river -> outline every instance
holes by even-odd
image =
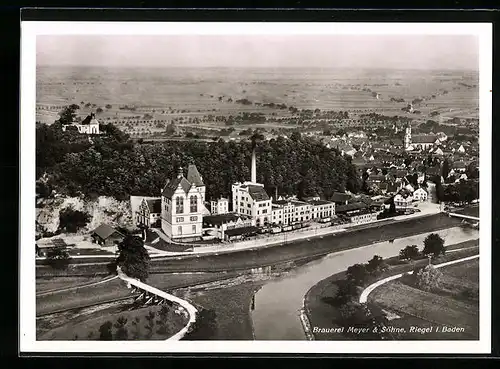
[[[320,259],[313,261],[295,269],[281,278],[275,279],[266,284],[255,294],[252,315],[255,340],[306,340],[305,334],[299,317],[303,304],[303,299],[308,290],[317,283],[333,274],[344,271],[353,264],[366,262],[376,254],[384,258],[396,256],[401,249],[409,245],[416,245],[422,248],[425,237],[431,233],[438,233],[445,241],[445,246],[480,238],[479,231],[470,228],[454,227],[443,230],[419,234],[390,241],[381,242],[362,247],[330,254]]]

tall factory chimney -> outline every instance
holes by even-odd
[[[255,148],[253,148],[252,153],[251,171],[251,182],[253,183],[257,183],[256,178],[256,152]]]

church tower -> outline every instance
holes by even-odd
[[[409,123],[406,125],[405,132],[404,141],[405,149],[408,149],[411,144],[411,126]]]

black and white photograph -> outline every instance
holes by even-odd
[[[22,22],[21,155],[21,347],[33,352],[139,352],[486,353],[490,351],[491,153],[492,28],[490,24],[426,23],[156,23]]]

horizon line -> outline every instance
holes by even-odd
[[[79,68],[106,68],[129,69],[147,68],[152,69],[170,69],[168,68],[177,69],[345,69],[356,69],[387,70],[419,70],[439,71],[443,70],[450,71],[470,71],[479,72],[479,68],[469,68],[465,67],[461,68],[456,67],[450,68],[445,67],[439,68],[433,68],[403,67],[397,68],[381,67],[363,66],[365,67],[343,66],[332,67],[328,66],[174,66],[150,65],[146,66],[136,65],[124,65],[120,66],[116,65],[102,65],[80,64],[37,64],[36,67],[56,67]]]

